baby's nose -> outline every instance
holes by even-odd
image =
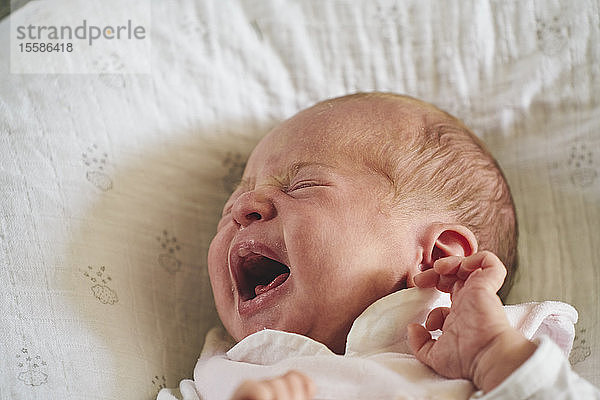
[[[236,201],[232,209],[232,216],[237,223],[243,227],[246,227],[256,221],[267,221],[273,218],[276,214],[275,208],[269,197],[261,191],[253,190],[240,195]]]

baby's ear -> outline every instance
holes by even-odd
[[[426,231],[424,239],[423,258],[422,262],[424,269],[431,268],[437,259],[454,255],[466,257],[477,252],[478,244],[475,236],[472,231],[463,225],[454,224],[433,223]]]

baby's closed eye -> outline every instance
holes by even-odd
[[[287,192],[289,192],[307,188],[317,186],[323,186],[319,182],[311,180],[305,180],[298,182],[291,185],[287,188],[286,189]]]
[[[306,189],[321,187],[327,187],[331,185],[323,181],[316,180],[312,179],[306,179],[295,182],[284,188],[284,192],[288,194],[296,192],[303,191]]]

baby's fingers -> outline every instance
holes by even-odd
[[[448,293],[452,293],[456,283],[458,279],[456,275],[441,275],[438,282],[437,286],[436,286],[438,290]]]
[[[432,268],[414,276],[414,282],[417,287],[424,288],[436,287],[439,290],[444,292],[451,293],[458,278],[456,274],[460,266],[460,262],[464,257],[451,256],[453,257],[447,257],[436,260]]]
[[[436,287],[438,283],[439,278],[439,274],[433,269],[429,269],[414,276],[414,282],[417,287],[423,288],[427,288]]]
[[[414,278],[415,285],[422,288],[435,287],[441,291],[454,294],[463,287],[463,282],[468,281],[470,286],[477,285],[487,288],[496,292],[500,289],[506,276],[506,269],[500,260],[495,254],[488,251],[483,251],[466,257],[456,256],[452,256],[441,258],[435,261],[432,268],[417,275]],[[473,273],[480,270],[477,274]]]
[[[464,257],[454,256],[441,258],[435,261],[432,268],[416,276],[415,277],[415,284],[419,287],[435,287],[442,292],[451,293],[458,278],[456,274],[460,267],[460,263],[463,258]]]
[[[487,251],[483,251],[465,258],[462,262],[459,270],[457,274],[461,279],[465,279],[467,285],[480,285],[488,288],[495,292],[499,290],[503,283],[507,272],[505,267],[501,261],[494,253]],[[480,270],[477,274],[473,274],[473,271]]]
[[[460,263],[463,257],[455,256],[450,256],[448,257],[440,258],[434,262],[433,267],[415,275],[414,280],[416,286],[423,288],[436,287],[440,290],[448,292],[452,287],[456,278],[454,277],[459,268],[460,267]],[[454,276],[451,282],[446,279],[450,276]]]
[[[290,396],[289,399],[294,400],[308,400],[313,398],[316,391],[316,387],[311,379],[305,375],[297,371],[291,371],[282,377],[286,380],[287,388],[288,392]]]
[[[234,394],[231,400],[307,400],[312,398],[316,391],[315,385],[309,377],[296,371],[291,371],[280,377],[259,381],[246,381],[240,385]]]
[[[425,325],[428,331],[432,331],[442,329],[444,323],[446,318],[450,312],[450,308],[446,307],[439,307],[432,310],[429,314],[426,321]]]
[[[461,263],[464,259],[464,257],[458,256],[448,256],[446,257],[440,258],[435,261],[433,265],[433,269],[440,275],[452,275],[456,274],[460,267]]]
[[[432,355],[431,351],[436,342],[432,339],[431,335],[423,326],[416,324],[411,324],[407,326],[408,332],[408,340],[410,348],[412,352],[418,360],[429,366],[432,366]]]
[[[268,384],[263,381],[246,380],[237,388],[232,397],[231,400],[269,400],[273,399],[273,394]]]

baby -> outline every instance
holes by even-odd
[[[567,393],[579,398],[600,397],[596,389],[573,373],[559,348],[544,336],[532,341],[510,322],[498,294],[505,295],[509,291],[516,266],[517,222],[510,190],[495,160],[476,137],[457,119],[425,102],[394,94],[373,93],[352,95],[321,102],[275,127],[255,148],[248,161],[241,183],[226,204],[208,255],[208,267],[217,310],[228,335],[211,330],[192,380],[181,381],[179,399],[209,399],[412,398],[552,398]],[[174,392],[163,390],[158,399],[174,399]]]

